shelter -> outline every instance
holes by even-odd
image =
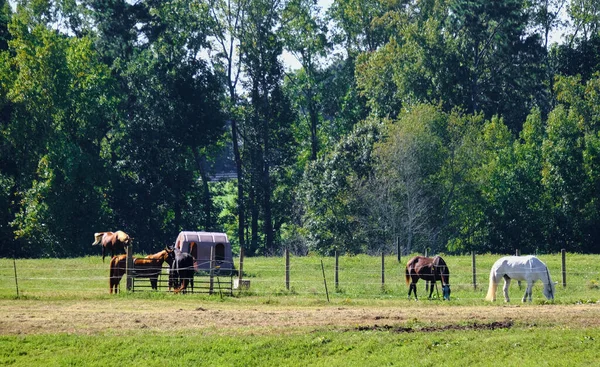
[[[234,267],[231,246],[225,233],[188,231],[180,232],[174,246],[184,252],[190,253],[190,248],[193,248],[192,242],[196,244],[196,252],[190,254],[196,259],[195,266],[197,271],[210,271],[211,251],[214,255],[215,265],[221,270],[234,271]]]

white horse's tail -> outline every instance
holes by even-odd
[[[496,300],[497,281],[496,276],[496,272],[494,267],[491,268],[489,279],[489,285],[487,295],[485,299],[492,302]]]

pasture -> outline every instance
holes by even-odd
[[[290,264],[290,289],[285,288],[285,266],[283,258],[245,258],[244,269],[251,284],[250,290],[227,297],[194,294],[180,295],[155,292],[108,294],[108,265],[99,256],[69,259],[16,260],[20,298],[16,297],[13,259],[0,259],[0,364],[17,366],[140,365],[314,366],[413,365],[493,365],[501,361],[505,366],[586,365],[597,360],[600,347],[600,268],[597,255],[567,254],[567,288],[562,287],[560,254],[539,256],[548,266],[553,279],[558,282],[555,302],[546,302],[539,283],[534,287],[532,304],[520,303],[524,291],[514,281],[510,288],[511,304],[484,302],[490,267],[499,256],[481,255],[476,258],[477,289],[473,289],[471,256],[444,256],[450,270],[451,301],[427,300],[424,281],[417,283],[420,301],[408,300],[404,275],[405,257],[399,265],[393,255],[385,258],[384,283],[382,287],[380,257],[358,256],[340,256],[338,290],[334,286],[332,258],[292,257]],[[330,301],[326,296],[321,260],[323,261]]]

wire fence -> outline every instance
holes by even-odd
[[[333,257],[292,257],[286,261],[286,257],[261,257],[245,258],[242,278],[250,287],[234,290],[234,294],[241,296],[292,296],[322,299],[339,298],[346,300],[366,298],[407,298],[408,288],[405,278],[406,257],[399,263],[395,255],[381,256],[359,255],[355,256],[341,256],[337,260]],[[0,259],[0,298],[12,298],[16,296],[38,298],[77,297],[95,297],[109,294],[109,263],[104,263],[97,257],[67,259]],[[600,298],[600,255],[565,254],[550,254],[537,256],[547,265],[553,281],[557,281],[556,298],[576,302],[595,301]],[[476,256],[474,262],[472,256],[444,256],[450,272],[450,281],[453,299],[480,300],[484,298],[488,288],[489,274],[492,263],[501,256],[486,254]],[[238,276],[234,274],[217,274],[217,282],[237,282]],[[525,285],[520,291],[516,281],[510,287],[511,298],[521,298]],[[425,282],[421,280],[417,283],[419,298],[426,298]],[[139,289],[151,284],[147,278],[135,279],[135,287]],[[541,291],[542,285],[539,281],[534,287],[534,298],[543,298]],[[161,273],[161,278],[166,279],[168,275],[166,264]],[[207,273],[198,273],[195,278],[200,283]],[[563,265],[563,256],[567,259]]]

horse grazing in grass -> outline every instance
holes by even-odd
[[[194,257],[190,254],[182,251],[177,248],[169,248],[166,250],[168,253],[167,262],[170,266],[169,275],[169,287],[173,287],[174,293],[187,293],[188,286],[191,286],[193,291],[193,283],[195,271],[194,262],[195,262]]]
[[[409,285],[409,289],[408,298],[410,299],[412,292],[417,300],[417,291],[416,284],[419,278],[432,283],[430,287],[429,299],[431,299],[434,286],[438,280],[441,281],[444,300],[449,300],[451,291],[449,281],[450,272],[446,263],[439,255],[432,258],[419,256],[417,256],[410,259],[407,264],[405,272],[406,284]]]
[[[161,273],[163,264],[168,258],[168,253],[166,249],[158,253],[141,258],[133,258],[134,269],[136,278],[142,277],[149,278],[152,289],[157,290],[158,288],[158,277]],[[120,255],[112,257],[110,265],[109,283],[110,289],[110,293],[118,293],[119,284],[122,277],[126,271],[126,260],[127,255]]]
[[[505,302],[510,302],[508,291],[510,285],[511,279],[527,282],[527,287],[521,302],[532,301],[532,288],[534,283],[539,280],[544,284],[543,294],[549,300],[554,300],[555,288],[555,284],[551,279],[547,266],[535,256],[507,256],[501,258],[494,263],[490,272],[489,286],[486,300],[495,302],[497,286],[500,278],[504,278],[504,285],[503,289]]]
[[[130,245],[133,239],[126,233],[120,230],[115,232],[99,232],[94,234],[95,241],[92,244],[92,246],[102,244],[102,259],[104,263],[105,254],[109,251],[111,252],[111,256],[114,256],[116,252],[125,252],[125,248]]]

